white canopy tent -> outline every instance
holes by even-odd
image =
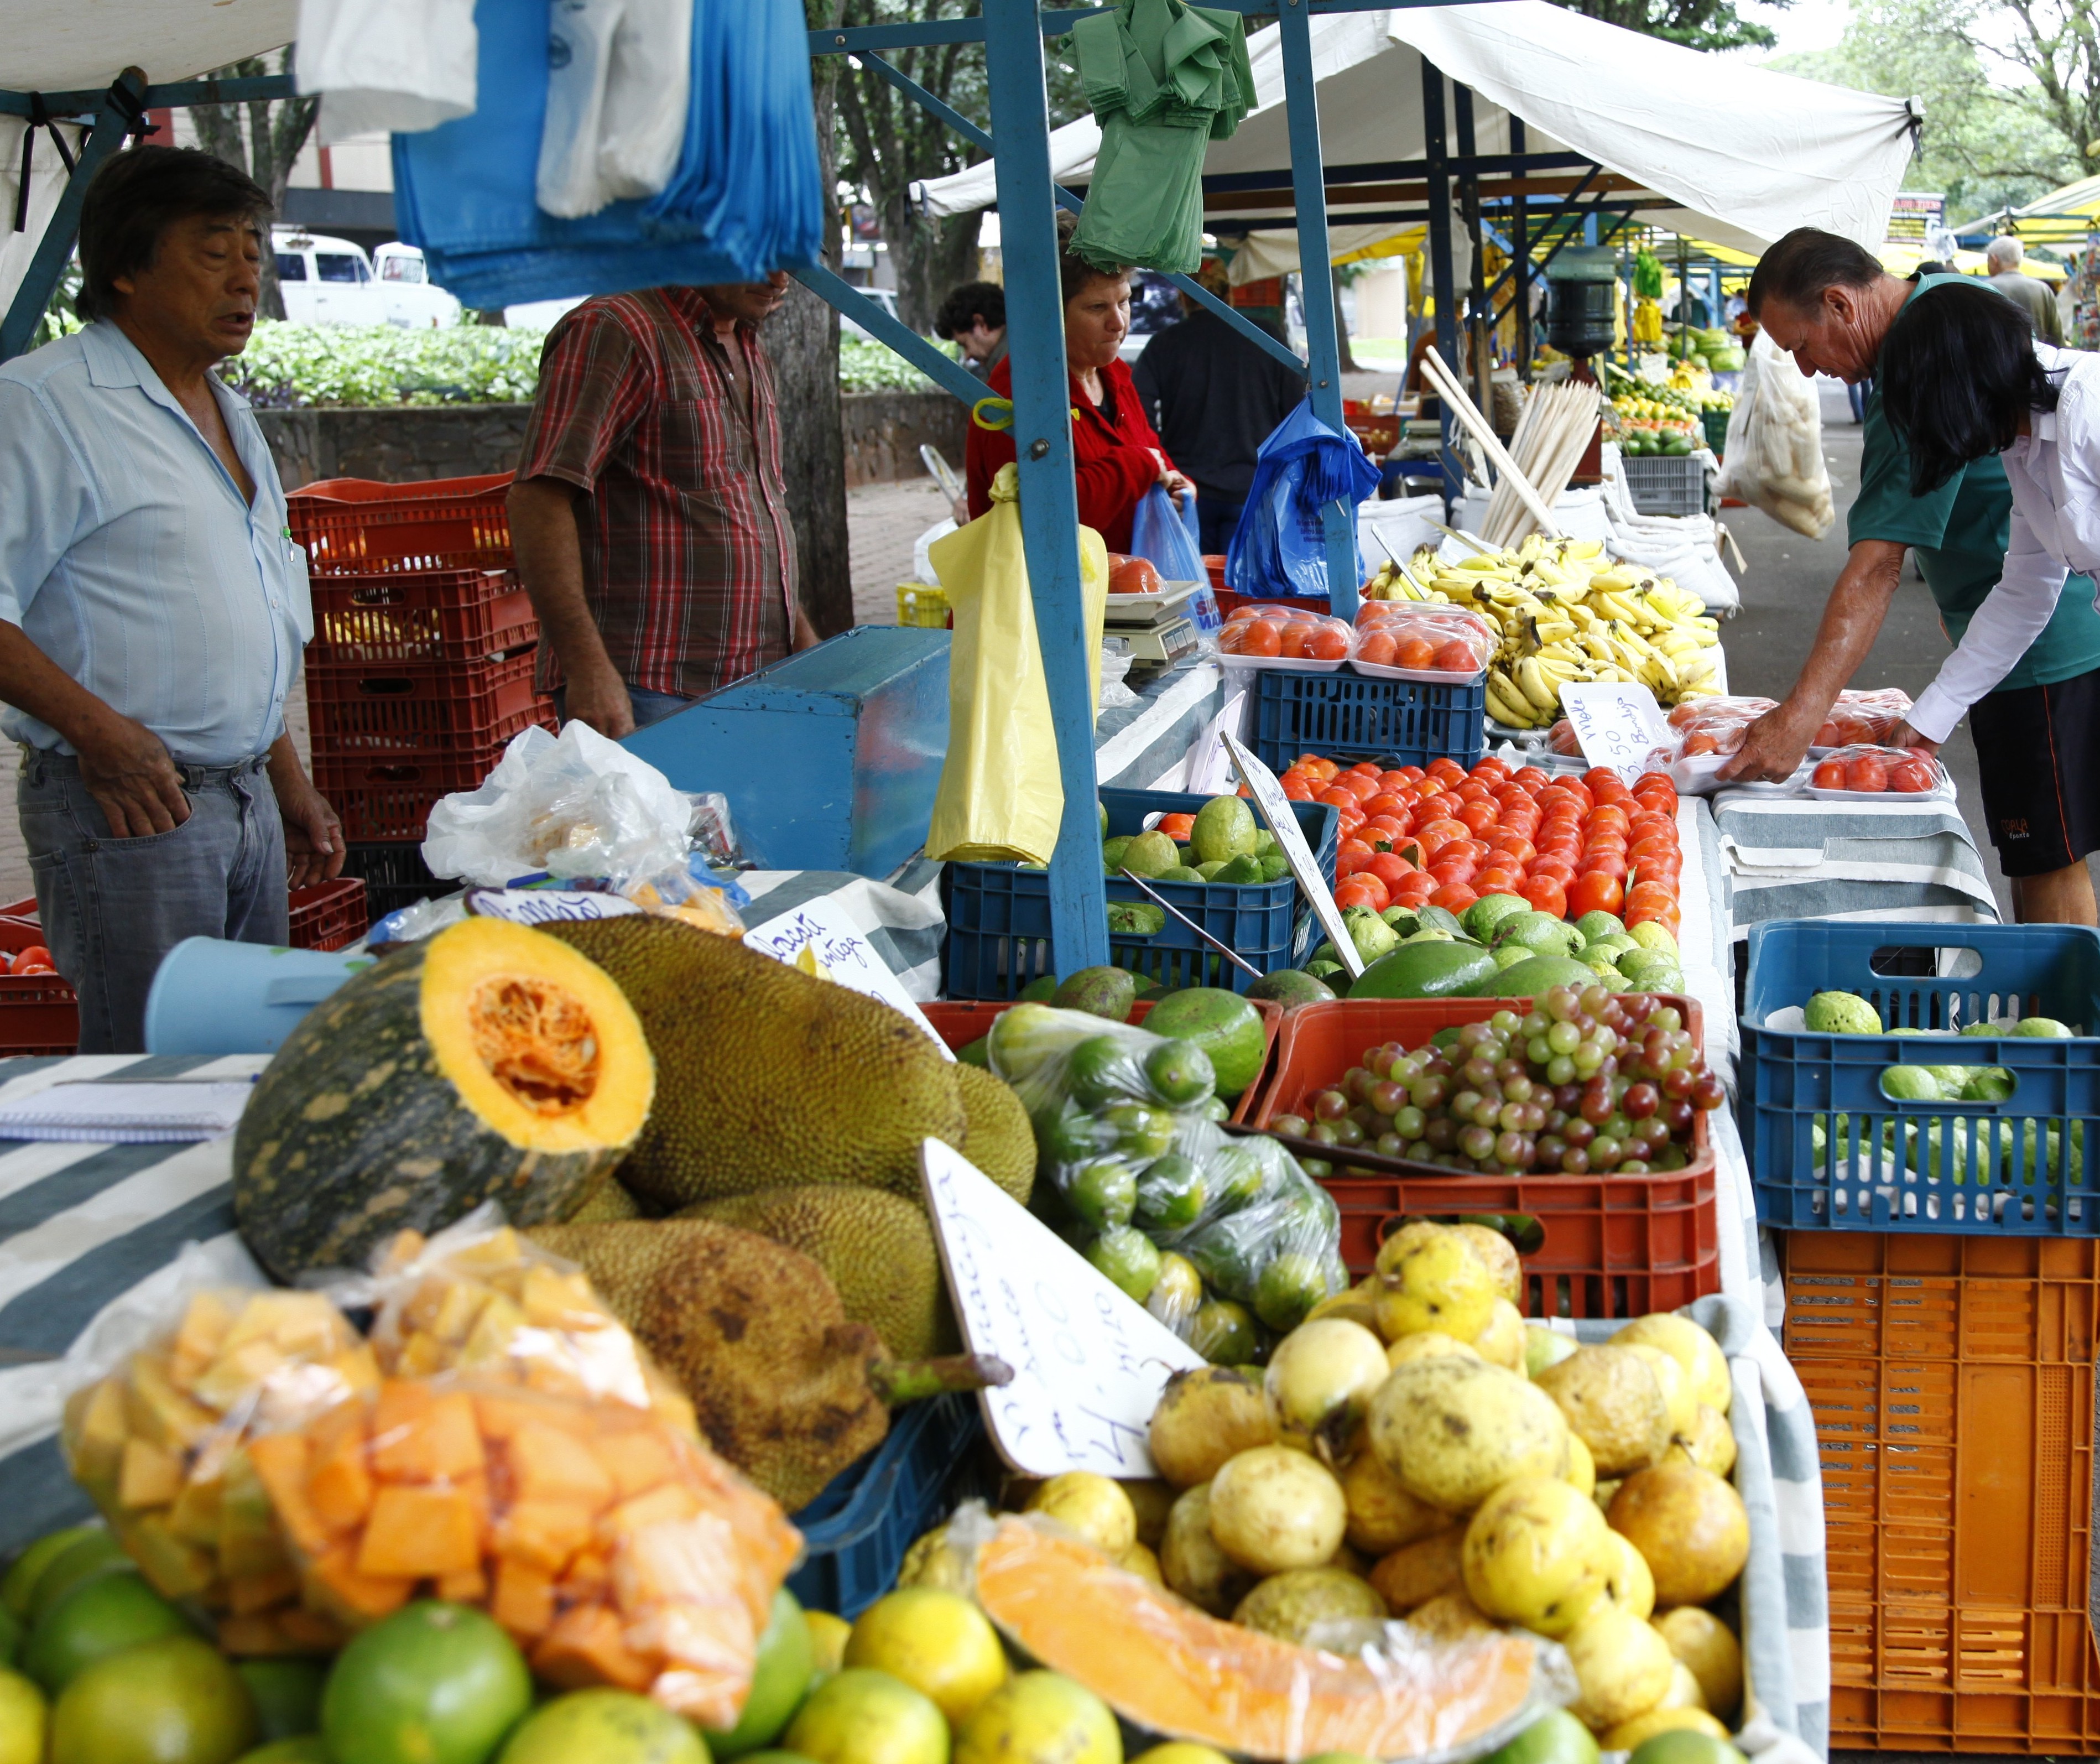
[[[1731,63],[1588,18],[1545,0],[1498,0],[1488,3],[1315,17],[1312,29],[1324,159],[1330,167],[1420,159],[1427,151],[1419,73],[1423,58],[1473,93],[1476,152],[1507,153],[1511,117],[1524,122],[1527,152],[1577,152],[1639,187],[1612,199],[1635,201],[1639,220],[1756,253],[1793,227],[1812,224],[1873,247],[1879,243],[1911,149],[1917,104]],[[1259,102],[1231,139],[1211,144],[1204,166],[1208,176],[1275,170],[1286,184],[1289,155],[1279,30],[1271,25],[1249,42]],[[988,161],[918,187],[928,212],[940,216],[990,206],[995,199],[993,167]],[[1061,183],[1084,183],[1100,143],[1099,126],[1086,117],[1052,133],[1052,172]],[[1368,237],[1349,224],[1350,213],[1389,207],[1386,199],[1352,203],[1343,188],[1330,196],[1335,250],[1360,249]],[[1289,228],[1263,233],[1268,275],[1288,250]],[[1373,232],[1390,236],[1410,223],[1383,222]],[[1229,225],[1236,211],[1213,205],[1214,218]]]

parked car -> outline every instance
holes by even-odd
[[[1180,322],[1184,315],[1179,290],[1164,278],[1140,271],[1132,277],[1131,329],[1118,348],[1118,355],[1126,363],[1133,362],[1140,355],[1154,335]]]
[[[409,329],[447,326],[458,322],[463,309],[455,296],[429,283],[421,252],[396,242],[378,247],[378,271],[361,248],[348,240],[310,233],[300,227],[280,226],[272,228],[272,245],[287,320],[306,324],[360,325],[391,324]]]

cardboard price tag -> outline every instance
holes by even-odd
[[[1645,686],[1617,682],[1571,682],[1560,687],[1560,702],[1583,754],[1590,765],[1611,770],[1628,784],[1648,768],[1651,754],[1669,740],[1668,724],[1651,690]]]
[[[995,1447],[1014,1470],[1042,1477],[1082,1470],[1114,1478],[1148,1478],[1156,1473],[1146,1445],[1150,1418],[1171,1374],[1204,1365],[1200,1356],[949,1145],[928,1139],[920,1151],[924,1193],[965,1347],[973,1353],[995,1356],[1013,1369],[1011,1383],[978,1393]]]
[[[1220,733],[1241,778],[1250,787],[1253,805],[1275,837],[1296,881],[1311,904],[1340,961],[1352,980],[1362,974],[1364,964],[1343,923],[1340,911],[1300,828],[1291,805],[1275,774],[1229,733]]]
[[[893,973],[834,899],[821,897],[748,930],[742,941],[751,949],[879,999],[903,1013],[930,1038],[946,1058],[953,1061],[955,1055]]]

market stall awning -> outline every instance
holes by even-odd
[[[2002,233],[2015,233],[2026,245],[2079,243],[2100,227],[2100,174],[2066,184],[2021,207],[2000,211],[1956,229],[1962,239],[1971,241]]]
[[[1910,151],[1914,108],[1906,102],[1729,63],[1595,20],[1542,0],[1502,0],[1494,3],[1324,16],[1312,23],[1324,157],[1330,168],[1419,158],[1425,150],[1419,68],[1423,56],[1475,93],[1475,140],[1480,153],[1507,152],[1511,116],[1524,122],[1529,152],[1577,152],[1605,168],[1614,199],[1634,201],[1639,220],[1754,253],[1795,225],[1815,225],[1870,245],[1879,244]],[[1206,211],[1222,227],[1287,217],[1289,152],[1278,29],[1269,26],[1250,41],[1259,102],[1233,136],[1211,146],[1204,167],[1208,177],[1277,171],[1278,198],[1264,214],[1260,191],[1213,192]],[[919,187],[929,212],[944,215],[989,206],[996,200],[993,169],[988,161]],[[1084,183],[1100,142],[1098,126],[1088,117],[1052,132],[1052,171],[1062,182]],[[1396,192],[1330,185],[1330,213],[1345,227],[1352,213],[1392,209]]]
[[[283,46],[295,36],[298,0],[11,0],[6,9],[10,46],[0,50],[0,89],[17,91],[77,90],[104,87],[127,67],[138,66],[153,83],[174,82]]]

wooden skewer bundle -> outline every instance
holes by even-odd
[[[1568,485],[1598,421],[1600,395],[1594,386],[1569,381],[1537,386],[1531,390],[1510,450],[1519,472],[1548,509]],[[1514,546],[1538,523],[1534,510],[1506,472],[1492,492],[1481,536],[1499,549]]]

